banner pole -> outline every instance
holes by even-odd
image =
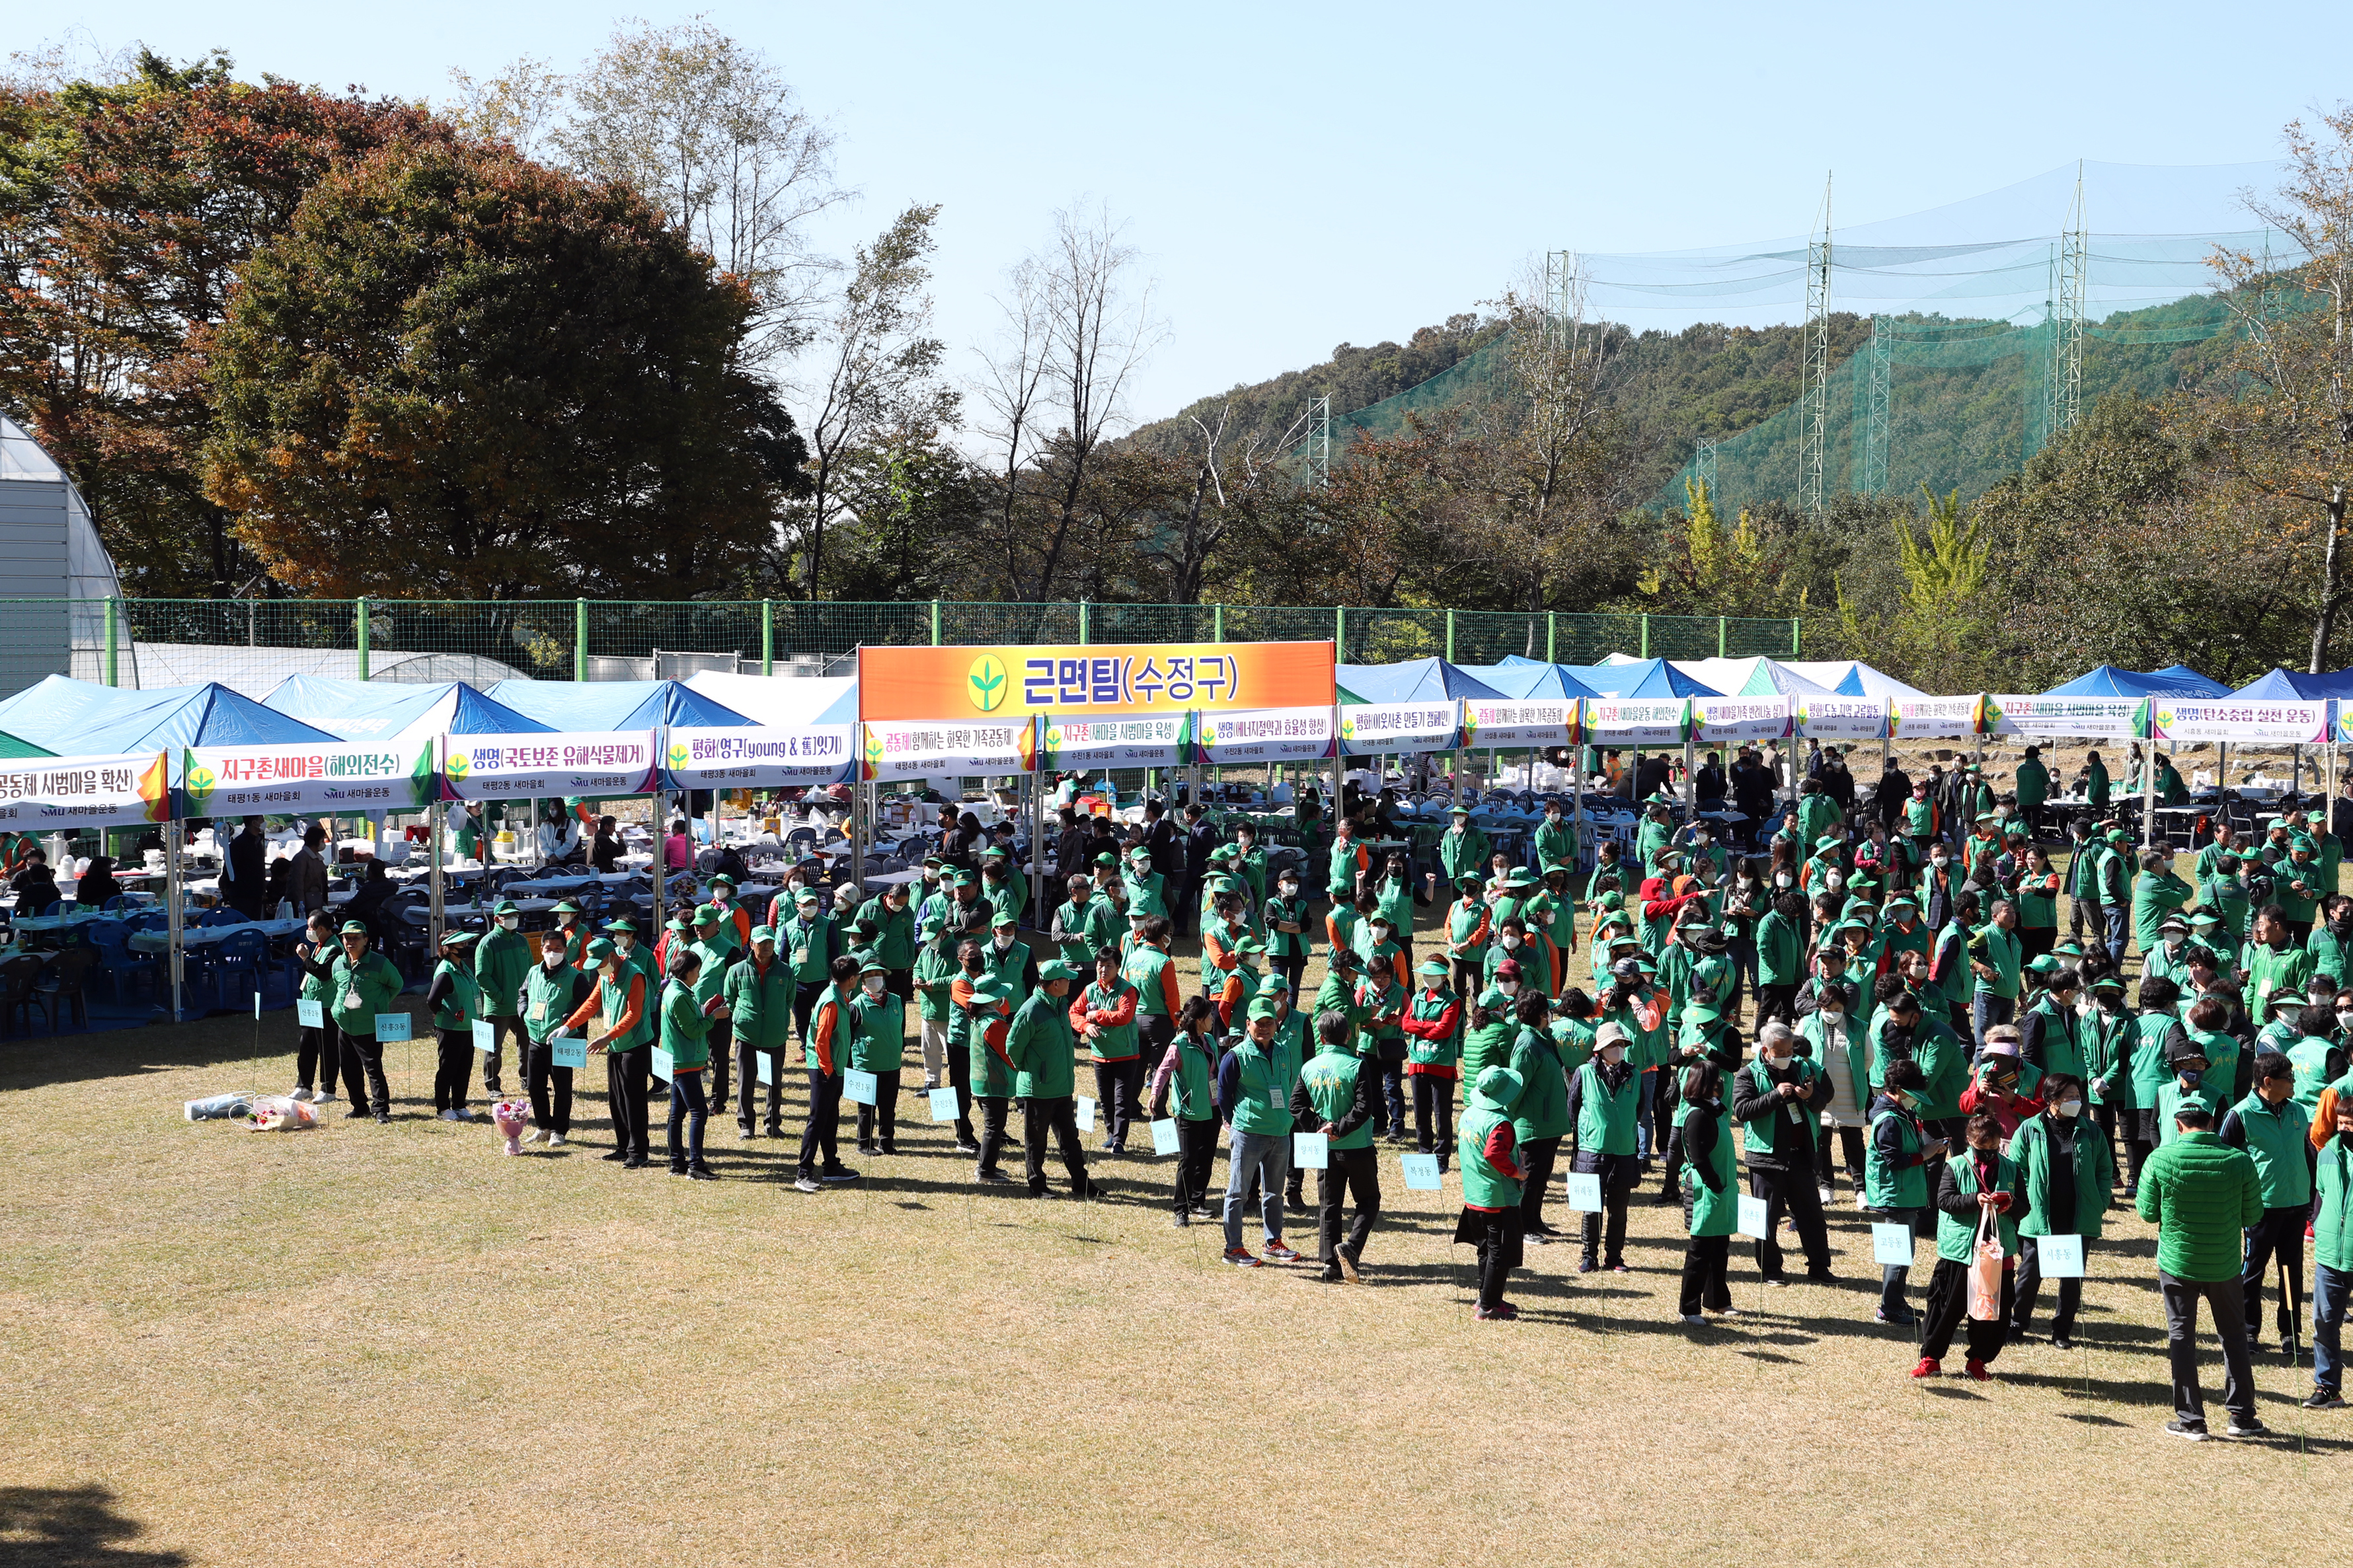
[[[428,953],[438,955],[445,926],[445,869],[443,843],[446,808],[440,797],[440,782],[447,736],[436,736],[434,750],[433,788],[435,797],[428,805],[427,819],[430,853],[430,895]]]

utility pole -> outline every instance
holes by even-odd
[[[1892,336],[1875,314],[1873,320],[1873,334],[1867,344],[1865,412],[1862,448],[1853,487],[1858,493],[1872,494],[1883,493],[1888,488],[1892,355]]]
[[[2073,426],[2080,415],[2083,345],[2084,341],[2088,265],[2085,198],[2081,160],[2067,225],[2061,237],[2054,316],[2053,373],[2051,386],[2051,416],[2047,422],[2048,437],[2054,439]]]
[[[1808,254],[1804,380],[1801,408],[1801,439],[1799,467],[1799,504],[1811,517],[1820,518],[1824,501],[1829,321],[1832,257],[1831,183],[1827,174],[1817,238],[1809,239]]]

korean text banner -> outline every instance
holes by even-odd
[[[1334,709],[1329,705],[1317,706],[1236,710],[1196,715],[1191,763],[1206,765],[1235,765],[1322,761],[1334,755]]]
[[[1680,746],[1685,738],[1690,716],[1690,701],[1684,699],[1642,700],[1586,699],[1583,703],[1586,744],[1606,746],[1636,745]]]
[[[422,809],[435,799],[432,740],[427,737],[398,747],[383,743],[335,744],[285,743],[248,747],[185,749],[180,784],[183,816],[191,817],[301,813],[332,814]]]
[[[2146,734],[2149,704],[2146,699],[2061,697],[2000,694],[1983,697],[1978,732],[2001,735],[2020,734],[2137,740]]]
[[[1472,698],[1463,700],[1464,744],[1468,747],[1514,748],[1567,745],[1572,742],[1578,721],[1577,701],[1574,699],[1549,700],[1499,700]]]
[[[822,786],[849,781],[853,761],[851,725],[844,724],[795,728],[673,726],[665,732],[662,773],[665,787],[672,790]]]
[[[1095,767],[1159,768],[1178,766],[1185,761],[1190,714],[1183,712],[1141,716],[1092,716],[1051,715],[1043,720],[1044,742],[1040,766],[1050,769]]]
[[[1889,721],[1891,738],[1904,740],[1965,738],[1976,734],[1979,698],[1973,696],[1900,700],[1894,706]]]
[[[1796,732],[1800,735],[1827,740],[1880,740],[1887,735],[1888,706],[1885,698],[1826,697],[1809,694],[1798,697],[1795,717]]]
[[[172,804],[166,780],[168,752],[12,760],[0,766],[0,828],[24,834],[172,820]]]
[[[1693,719],[1696,739],[1703,742],[1741,743],[1790,736],[1793,707],[1787,695],[1700,698],[1692,699]]]
[[[2195,700],[2159,697],[2153,701],[2156,737],[2166,740],[2299,745],[2326,743],[2329,738],[2327,701],[2306,702],[2265,701],[2237,699]]]
[[[1341,743],[1344,755],[1415,754],[1456,750],[1460,742],[1461,700],[1440,699],[1423,702],[1344,705],[1341,709]]]
[[[858,651],[860,718],[871,721],[988,720],[1001,723],[1034,715],[1169,713],[1331,702],[1335,694],[1334,649],[1330,642],[987,647],[863,647]]]
[[[442,773],[445,799],[487,800],[653,794],[659,786],[656,731],[516,733],[447,736]]]
[[[860,778],[869,782],[882,782],[1026,774],[1037,772],[1036,721],[1026,717],[1001,721],[899,721],[865,724]]]

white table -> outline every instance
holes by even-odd
[[[238,931],[258,931],[267,938],[292,936],[305,930],[305,921],[290,919],[245,922],[235,925],[186,927],[182,933],[182,947],[185,950],[214,946]],[[161,954],[169,951],[170,940],[168,931],[141,931],[131,934],[126,944],[133,951]]]

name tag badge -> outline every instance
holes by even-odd
[[[340,1005],[343,1011],[356,1011],[363,1005],[360,996],[355,989],[347,989],[343,994]]]
[[[544,1001],[533,1001],[531,1005],[529,1016],[533,1021],[542,1021],[544,1017],[546,1009]]]

